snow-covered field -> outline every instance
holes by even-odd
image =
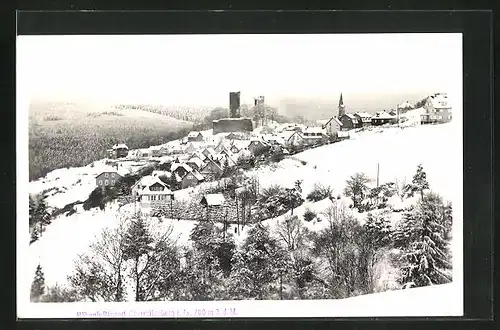
[[[119,168],[113,167],[105,164],[106,160],[100,160],[83,167],[65,168],[55,170],[49,173],[43,178],[29,183],[29,194],[38,194],[50,189],[54,189],[46,193],[48,197],[46,198],[47,204],[51,207],[62,208],[68,204],[77,201],[83,201],[87,199],[89,195],[96,187],[96,176],[106,171],[117,171],[121,176],[135,171],[139,168],[144,165],[144,163],[129,161],[121,161]]]
[[[462,176],[461,163],[461,142],[453,132],[457,127],[453,123],[438,125],[428,125],[401,129],[396,127],[380,128],[351,134],[351,139],[317,148],[307,150],[282,161],[278,164],[256,169],[250,173],[258,175],[260,184],[264,188],[276,184],[292,187],[295,180],[303,180],[302,187],[305,194],[309,193],[315,183],[329,184],[334,190],[335,195],[342,193],[347,179],[357,172],[364,172],[375,181],[377,174],[377,164],[379,164],[379,177],[380,183],[405,179],[410,182],[417,169],[417,165],[421,163],[427,175],[431,188],[446,198],[451,199],[456,195],[456,188],[452,183]],[[304,166],[299,160],[307,162]]]
[[[463,312],[461,308],[449,304],[451,300],[458,301],[462,299],[457,293],[457,286],[453,283],[412,289],[385,292],[335,300],[267,301],[238,301],[216,302],[212,301],[196,302],[196,310],[212,311],[222,308],[230,308],[235,310],[238,317],[406,317],[461,316]],[[182,311],[178,317],[183,317],[183,310],[190,311],[191,317],[195,316],[193,306],[190,302],[148,302],[127,304],[126,311],[122,304],[110,303],[100,303],[98,308],[93,308],[87,303],[58,304],[56,309],[52,304],[30,304],[22,311],[33,318],[75,318],[75,311],[88,313],[85,318],[101,318],[104,316],[95,314],[98,309],[110,313],[116,313],[118,318],[137,317],[133,312],[145,311],[144,317],[176,317],[176,310]],[[162,311],[169,311],[169,314],[162,315]],[[200,315],[198,317],[208,318]]]

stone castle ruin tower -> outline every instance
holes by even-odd
[[[236,92],[230,92],[229,97],[230,118],[239,118],[240,116],[240,91]]]

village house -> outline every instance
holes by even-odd
[[[212,159],[212,160],[216,158],[216,153],[213,148],[209,147],[206,147],[202,152],[206,159]]]
[[[197,148],[195,147],[193,143],[189,143],[184,150],[185,153],[191,153],[196,152]]]
[[[387,124],[393,124],[397,122],[397,120],[395,116],[393,116],[386,112],[385,111],[381,111],[374,115],[371,120],[372,120],[372,125],[377,126]]]
[[[305,143],[310,145],[313,144],[319,143],[325,140],[325,130],[321,127],[308,127],[302,132],[302,136],[303,138]]]
[[[399,112],[401,114],[411,110],[414,109],[414,106],[407,101],[403,103],[398,105],[397,108],[397,109]]]
[[[232,132],[228,134],[224,137],[224,138],[228,140],[234,141],[235,140],[244,140],[248,138],[249,133],[247,132]]]
[[[253,155],[257,155],[261,154],[267,150],[269,149],[269,145],[263,141],[258,139],[254,139],[252,140],[251,140],[247,148]]]
[[[225,168],[225,166],[230,166],[228,167],[234,166],[238,163],[237,162],[233,154],[229,151],[224,149],[224,150],[219,153],[217,157],[221,165],[222,164]]]
[[[435,93],[427,98],[426,102],[423,107],[426,113],[421,116],[421,120],[423,124],[428,123],[443,123],[448,122],[452,120],[452,108],[446,93]]]
[[[109,158],[122,158],[127,156],[129,151],[129,148],[124,144],[115,144],[110,151],[108,150],[108,155],[112,157]]]
[[[160,178],[161,177],[171,178],[172,177],[172,173],[170,171],[158,170],[154,170],[151,174],[151,176]]]
[[[251,152],[246,148],[241,148],[239,152],[235,155],[236,160],[238,161],[243,160],[247,160],[251,158],[253,156]]]
[[[216,193],[218,194],[207,194],[203,196],[200,202],[202,205],[206,207],[221,206],[223,205],[225,201],[225,197],[220,193]]]
[[[197,131],[193,131],[189,133],[188,133],[187,137],[187,141],[185,142],[189,142],[196,141],[200,142],[204,140],[204,138],[202,133]]]
[[[221,153],[224,150],[229,150],[231,144],[223,142],[223,140],[221,140],[215,148],[214,150],[216,153],[217,154]]]
[[[305,128],[304,125],[296,124],[288,124],[281,130],[284,131],[294,131],[303,132],[301,131]]]
[[[324,129],[326,134],[330,136],[334,136],[341,130],[342,126],[342,122],[340,122],[336,116],[334,116],[329,119],[325,120],[320,120],[316,122],[320,125],[321,125],[322,129]]]
[[[349,130],[360,127],[359,126],[359,121],[357,117],[354,114],[348,113],[344,114],[338,119],[341,121],[343,130]]]
[[[204,176],[205,180],[213,180],[219,178],[223,171],[222,170],[221,166],[211,159],[207,159],[206,162],[205,166],[201,169],[200,173]]]
[[[190,157],[186,162],[186,164],[196,171],[200,170],[205,164],[198,156],[193,156],[195,157]]]
[[[106,187],[114,186],[122,176],[116,172],[104,172],[96,176],[96,184],[97,186],[102,188],[103,190]]]
[[[234,154],[236,154],[241,150],[234,144],[231,145],[229,150]]]
[[[304,139],[303,135],[299,132],[293,132],[286,140],[286,146],[287,148],[300,147],[307,143],[306,142]]]
[[[224,195],[219,193],[217,194],[207,194],[202,197],[200,204],[204,206],[205,210],[205,216],[207,220],[224,219],[225,215],[224,208],[226,201]]]
[[[174,194],[165,183],[155,176],[145,176],[140,179],[132,188],[132,195],[139,204],[140,209],[144,213],[149,213],[151,209],[162,204],[172,201],[174,198]]]
[[[149,153],[150,157],[160,157],[161,155],[161,147],[159,146],[153,146],[149,147]]]
[[[194,187],[198,185],[200,183],[204,181],[204,177],[197,171],[193,170],[193,171],[187,173],[180,181],[181,189],[185,189],[189,187]]]
[[[358,112],[354,114],[357,118],[358,120],[358,127],[363,127],[371,125],[371,121],[372,115],[368,113],[364,112]]]
[[[192,158],[198,158],[203,161],[207,158],[206,157],[202,152],[198,151],[191,153],[189,156],[188,160]]]
[[[178,175],[181,179],[189,172],[192,172],[193,170],[190,166],[184,163],[176,162],[175,162],[171,164],[171,166],[170,171],[174,174]]]

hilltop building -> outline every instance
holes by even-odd
[[[422,123],[441,123],[448,122],[452,120],[452,108],[449,102],[448,97],[446,93],[435,93],[427,98],[426,102],[423,107],[425,109],[425,113],[421,115],[421,119]]]

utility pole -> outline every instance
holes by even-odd
[[[377,175],[376,182],[378,188],[379,186],[379,163],[377,163]]]

